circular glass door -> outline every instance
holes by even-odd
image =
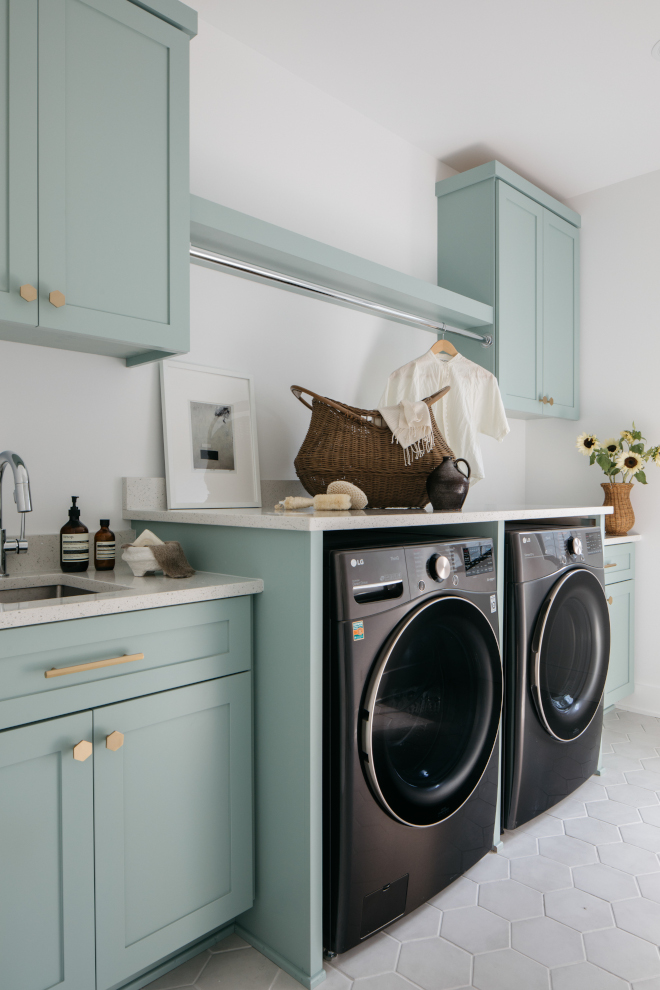
[[[373,792],[388,813],[405,824],[424,827],[439,823],[458,809],[472,793],[484,773],[496,741],[502,702],[502,668],[496,635],[483,613],[473,603],[448,595],[425,602],[405,619],[393,634],[375,664],[365,692],[362,741],[366,758],[362,764]]]
[[[567,573],[554,585],[541,610],[532,643],[532,691],[539,715],[547,731],[560,741],[571,741],[579,737],[588,727],[598,710],[607,677],[610,645],[610,626],[605,594],[600,582],[593,573],[584,569],[577,569]]]

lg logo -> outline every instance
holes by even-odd
[[[351,558],[351,566],[353,567],[360,566],[364,564],[364,560],[362,559],[357,559],[353,558],[352,560]]]
[[[531,543],[531,538],[526,538],[524,536],[522,540],[523,544],[530,543]]]

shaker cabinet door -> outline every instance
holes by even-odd
[[[88,712],[0,732],[0,986],[9,990],[90,990],[95,987],[93,837],[93,757],[74,759],[74,746],[85,739],[91,755],[92,715]]]
[[[189,334],[188,38],[183,32],[132,3],[113,0],[49,0],[39,5],[39,213],[40,325],[53,331],[53,341],[79,334],[93,342],[81,348],[131,357],[151,349],[187,351]]]
[[[36,327],[38,323],[38,304],[36,292],[38,285],[37,204],[37,0],[0,0],[0,74],[0,320]],[[20,340],[22,335],[18,332],[11,335],[13,339]]]
[[[97,969],[97,990],[115,986],[248,909],[253,902],[251,790],[251,705],[250,674],[246,672],[94,710]]]
[[[634,688],[634,580],[626,580],[615,584],[608,584],[605,590],[609,607],[611,636],[611,642],[609,668],[604,695],[604,707],[611,705],[632,693]]]
[[[554,401],[543,405],[543,415],[558,418],[577,419],[579,414],[578,396],[579,350],[578,330],[579,322],[579,230],[556,215],[544,209],[543,238],[543,394]]]
[[[497,182],[498,207],[498,311],[497,333],[499,342],[498,363],[499,383],[505,407],[518,412],[536,415],[541,414],[542,346],[543,230],[545,208],[502,181]]]

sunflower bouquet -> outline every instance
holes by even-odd
[[[632,429],[621,431],[619,438],[611,438],[601,443],[595,435],[583,432],[577,439],[577,448],[583,454],[589,457],[591,465],[598,463],[610,482],[630,483],[634,480],[646,485],[645,465],[651,460],[660,466],[660,446],[646,447],[646,440],[633,422]]]

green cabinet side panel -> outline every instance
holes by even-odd
[[[186,351],[189,338],[188,173],[188,37],[173,26],[130,3],[119,4],[110,0],[52,0],[39,6],[39,251],[40,277],[39,320],[41,328],[126,344],[126,353],[134,353],[136,345],[145,350]],[[58,308],[49,303],[50,291],[63,291],[67,303]]]
[[[322,963],[322,534],[150,522],[147,526],[161,538],[180,540],[192,565],[200,569],[249,574],[264,579],[264,592],[254,597],[254,637],[256,864],[257,885],[254,907],[237,920],[245,936],[305,986],[314,987],[325,978]],[[139,533],[147,524],[135,521]]]
[[[438,198],[438,284],[495,307],[496,300],[495,259],[496,207],[493,182],[482,182]],[[486,347],[476,341],[452,338],[463,356],[496,374],[497,344]],[[483,330],[494,336],[493,325]]]
[[[95,987],[94,928],[93,794],[93,757],[81,762],[73,759],[73,746],[83,739],[92,740],[92,713],[86,712],[0,733],[0,986],[11,990],[91,990]]]
[[[239,674],[94,710],[97,990],[106,990],[153,966],[157,961],[245,911],[253,902],[251,674]],[[116,752],[105,747],[106,737],[115,730],[124,733],[124,743]]]
[[[497,256],[498,296],[497,329],[499,345],[499,383],[506,408],[537,415],[541,411],[539,388],[542,369],[542,316],[543,234],[544,212],[543,208],[505,183],[497,182],[498,223]]]
[[[543,393],[553,399],[555,403],[543,407],[544,415],[577,420],[579,414],[578,386],[579,350],[579,229],[546,210],[543,220]]]
[[[606,592],[609,604],[611,639],[610,661],[604,696],[605,708],[634,692],[634,579],[631,579],[607,585]]]
[[[4,67],[0,75],[0,319],[35,327],[38,322],[38,305],[36,301],[28,302],[20,297],[19,290],[22,283],[38,287],[37,210],[37,0],[0,0],[0,64]]]

